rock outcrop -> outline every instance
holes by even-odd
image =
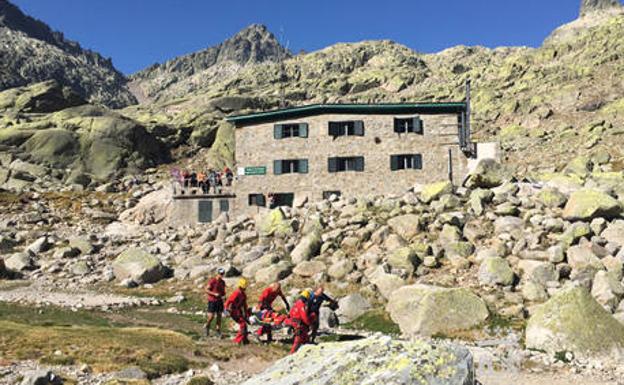
[[[400,327],[402,332],[408,335],[420,335],[424,336],[443,335],[448,335],[454,332],[470,329],[483,323],[488,317],[489,313],[484,301],[474,294],[469,289],[463,288],[450,289],[418,284],[417,285],[405,286],[393,292],[388,301],[387,310],[392,318]]]
[[[143,250],[136,248],[130,248],[119,255],[112,264],[115,277],[121,281],[129,279],[137,283],[151,283],[156,282],[167,276],[168,270],[157,257],[149,254]]]
[[[64,86],[69,86],[82,97],[91,102],[117,108],[136,103],[135,99],[126,86],[127,79],[113,67],[112,61],[95,52],[84,49],[77,43],[66,39],[62,33],[54,31],[44,23],[22,13],[17,7],[6,0],[0,0],[0,90],[17,87],[54,79]]]
[[[586,289],[579,287],[567,289],[557,294],[547,302],[539,306],[529,320],[526,329],[526,344],[528,348],[544,350],[551,354],[568,351],[580,356],[588,356],[603,357],[610,356],[621,360],[624,355],[624,327],[595,300]]]
[[[383,383],[390,384],[418,385],[422,384],[453,385],[474,385],[474,373],[472,357],[466,348],[442,343],[434,345],[420,340],[408,342],[396,340],[383,336],[376,336],[356,341],[334,343],[327,343],[316,346],[306,345],[295,354],[282,359],[260,374],[243,383],[245,385],[273,384],[278,385],[312,384],[323,385],[337,384],[348,385],[370,385]]]
[[[622,4],[620,0],[581,0],[580,16],[583,17],[593,12],[606,10],[616,8],[622,8]]]

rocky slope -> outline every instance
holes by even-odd
[[[63,87],[54,80],[0,92],[0,188],[19,191],[30,188],[60,190],[63,184],[74,184],[85,187],[91,183],[97,184],[170,161],[170,151],[165,143],[168,132],[165,126],[157,133],[148,131],[138,123],[104,107],[88,104],[67,87]]]
[[[62,33],[51,30],[47,25],[22,13],[19,9],[7,0],[0,0],[0,90],[54,79],[63,85],[69,86],[81,96],[91,102],[117,108],[136,103],[135,99],[126,86],[126,80],[123,74],[115,69],[110,59],[106,59],[97,53],[82,48],[78,43],[65,39]]]
[[[585,154],[600,148],[607,149],[615,160],[623,157],[618,148],[622,141],[621,128],[623,121],[622,99],[624,84],[618,79],[624,65],[624,14],[619,6],[606,7],[607,2],[586,2],[583,7],[584,17],[558,29],[538,48],[515,47],[491,49],[480,47],[456,47],[434,54],[421,54],[392,41],[373,41],[335,45],[316,52],[297,55],[284,61],[284,71],[272,61],[238,68],[231,74],[221,73],[215,77],[216,67],[192,81],[193,87],[170,88],[155,96],[156,103],[129,108],[124,112],[144,123],[157,122],[194,128],[191,144],[211,147],[224,115],[278,107],[282,88],[288,105],[328,102],[438,101],[463,99],[463,83],[468,78],[473,79],[475,120],[473,125],[478,140],[501,140],[508,163],[523,171],[561,168],[572,155],[568,149],[572,147]]]
[[[179,57],[162,64],[156,64],[131,76],[133,82],[132,87],[138,94],[151,100],[161,101],[170,99],[178,95],[183,95],[211,85],[217,79],[224,77],[230,77],[238,72],[242,67],[265,62],[277,62],[281,59],[291,56],[287,49],[281,46],[273,34],[263,25],[253,24],[218,45],[185,56]]]

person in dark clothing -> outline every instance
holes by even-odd
[[[325,301],[329,302],[333,306],[337,306],[337,301],[333,299],[324,293],[324,288],[320,285],[308,299],[308,313],[311,319],[311,330],[309,343],[314,343],[319,327],[320,309]]]
[[[216,332],[218,337],[221,337],[221,325],[222,321],[221,319],[224,308],[223,298],[225,295],[225,284],[223,277],[225,271],[222,267],[217,270],[217,275],[209,281],[205,288],[205,292],[207,296],[207,320],[204,329],[205,336],[208,336],[213,319],[216,319]]]

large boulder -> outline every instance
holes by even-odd
[[[258,271],[271,265],[271,264],[279,262],[280,258],[277,254],[266,254],[261,257],[246,264],[242,271],[242,275],[247,278],[253,278]]]
[[[490,286],[494,286],[499,285],[508,286],[512,284],[514,279],[514,273],[506,259],[498,257],[488,257],[483,260],[479,269],[479,274],[478,276],[480,284]]]
[[[422,190],[420,192],[420,200],[425,203],[429,203],[439,198],[445,194],[449,194],[453,192],[453,184],[449,181],[442,181],[423,186]]]
[[[389,298],[392,293],[399,288],[405,285],[405,281],[396,275],[392,274],[386,273],[383,267],[379,265],[368,277],[369,281],[375,285],[384,298]]]
[[[20,385],[59,385],[63,384],[63,380],[52,372],[48,370],[42,369],[38,369],[25,372],[21,381]]]
[[[466,187],[471,188],[491,188],[499,186],[505,181],[506,177],[503,166],[495,160],[490,158],[486,158],[479,161],[472,172],[469,175],[465,183]]]
[[[411,247],[407,246],[394,250],[387,258],[388,264],[394,268],[406,270],[410,274],[414,272],[418,265],[420,261],[415,249]]]
[[[341,323],[347,323],[352,321],[364,314],[371,309],[371,305],[369,301],[361,295],[357,293],[351,294],[342,298],[337,302],[339,306],[336,312],[338,316]]]
[[[545,303],[536,307],[528,322],[526,330],[526,344],[527,348],[543,350],[551,354],[564,351],[574,352],[577,356],[594,356],[599,357],[610,356],[620,359],[624,358],[624,325],[621,324],[596,301],[586,289],[581,287],[574,287],[562,290]]]
[[[318,345],[305,345],[296,354],[288,356],[278,361],[262,373],[246,381],[242,385],[286,385],[309,384],[322,385],[345,384],[359,384],[363,385],[386,384],[417,385],[427,384],[444,385],[473,385],[475,380],[472,355],[466,348],[442,342],[438,343],[426,342],[421,340],[405,341],[395,340],[388,336],[376,335],[368,338],[354,341],[325,343]]]
[[[600,235],[609,242],[615,243],[621,247],[624,247],[624,220],[616,220],[609,224],[605,230]]]
[[[403,287],[393,292],[389,299],[386,308],[394,322],[398,324],[402,332],[408,335],[421,335],[425,336],[444,335],[472,328],[481,324],[488,318],[489,313],[484,301],[468,289],[464,288],[444,288],[419,284]]]
[[[318,254],[319,251],[322,244],[321,234],[317,231],[312,231],[303,237],[296,246],[291,253],[291,259],[294,264],[298,264],[304,261],[307,261]]]
[[[171,188],[164,188],[152,192],[143,196],[135,206],[121,213],[118,219],[125,224],[150,225],[163,223],[172,225],[178,220],[177,216],[182,215],[187,215],[186,211],[180,210],[176,211],[174,206]]]
[[[611,218],[615,217],[621,213],[623,208],[621,203],[614,198],[601,191],[588,189],[582,189],[572,193],[563,210],[563,218],[569,220],[579,220],[588,221],[594,218],[600,217],[607,218]]]
[[[292,224],[286,217],[282,209],[278,208],[272,210],[260,213],[256,218],[256,227],[262,236],[278,235],[282,236],[292,234],[293,231]]]
[[[302,277],[312,277],[319,273],[323,272],[327,270],[326,264],[321,261],[316,260],[314,261],[305,261],[297,264],[293,270],[293,273]]]
[[[418,216],[414,214],[407,214],[392,218],[388,220],[388,224],[392,230],[402,238],[408,241],[415,237],[420,231],[420,220]]]
[[[168,269],[164,266],[158,258],[139,248],[129,248],[120,254],[114,261],[112,265],[115,277],[120,280],[131,279],[137,283],[151,283],[156,282],[166,277],[168,273]]]
[[[19,252],[21,253],[16,253],[5,259],[4,263],[7,269],[14,272],[19,272],[27,270],[31,270],[35,268],[35,262],[30,254],[26,252]]]
[[[268,284],[281,280],[289,276],[293,269],[292,264],[287,261],[282,261],[261,269],[257,271],[254,277],[257,282]]]

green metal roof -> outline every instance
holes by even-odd
[[[439,114],[458,113],[466,110],[466,103],[462,102],[447,102],[445,103],[405,103],[383,104],[316,104],[242,115],[232,116],[228,117],[226,121],[234,123],[238,127],[258,123],[263,123],[304,117],[313,115],[328,114]]]

